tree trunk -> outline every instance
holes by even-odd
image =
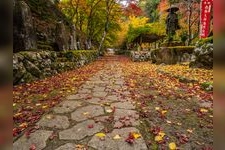
[[[104,31],[103,34],[99,47],[98,51],[99,49],[99,52],[102,48],[103,44],[105,40],[106,35],[107,35],[106,31]]]
[[[77,27],[73,26],[72,33],[73,39],[73,43],[74,45],[73,46],[75,50],[79,49],[77,47],[77,37],[76,28]]]
[[[100,44],[98,50],[101,51],[102,47],[106,37],[108,30],[109,24],[110,10],[111,12],[110,7],[110,2],[107,0],[106,1],[106,20],[104,30]]]
[[[188,12],[189,10],[188,19],[188,45],[190,45],[192,39],[191,35],[192,36],[191,24],[192,10],[192,5],[191,7],[192,3],[191,5],[192,2],[188,2]]]

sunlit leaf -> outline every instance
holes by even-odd
[[[208,111],[207,109],[202,108],[201,107],[200,112],[205,113],[209,112]]]
[[[141,134],[137,133],[132,133],[135,139],[137,139],[141,137]]]
[[[121,139],[121,136],[117,134],[118,135],[116,135],[112,138],[115,140]]]
[[[160,136],[158,135],[156,136],[155,137],[155,141],[158,142],[162,141],[164,139]]]
[[[176,150],[177,148],[176,144],[174,142],[170,142],[172,143],[169,143],[169,149],[172,150]]]
[[[94,135],[98,137],[101,138],[102,138],[106,136],[105,133],[98,133]]]

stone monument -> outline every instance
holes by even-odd
[[[176,13],[177,10],[178,12],[179,8],[175,6],[172,6],[165,11],[169,12],[168,16],[167,14],[166,23],[166,32],[169,37],[170,40],[175,34],[176,32],[176,30],[180,29],[180,27],[178,21],[178,15]]]

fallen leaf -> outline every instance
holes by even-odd
[[[26,123],[27,122],[20,124],[19,127],[24,128],[25,128],[29,125]]]
[[[115,140],[121,139],[121,136],[117,134],[118,135],[116,135],[112,138]]]
[[[93,128],[95,126],[92,124],[87,126],[89,127],[87,128]]]
[[[160,107],[155,107],[155,110],[160,110]]]
[[[183,123],[179,123],[178,121],[177,125],[181,126],[182,124]]]
[[[135,140],[135,139],[132,133],[130,132],[126,140],[125,141],[130,144],[133,144]]]
[[[13,116],[15,117],[20,117],[18,116],[22,115],[22,113],[18,113]]]
[[[76,144],[78,145],[75,145],[76,149],[77,150],[86,150],[85,146],[80,144]]]
[[[106,112],[109,113],[113,112],[113,110],[111,109],[107,109]]]
[[[163,115],[165,115],[167,112],[167,110],[162,110],[161,113]]]
[[[132,133],[134,138],[137,139],[141,137],[141,134],[137,133]]]
[[[53,119],[55,117],[52,115],[47,115],[46,118],[49,119]]]
[[[161,131],[157,134],[163,138],[166,134],[163,132]]]
[[[155,141],[158,142],[162,141],[164,139],[162,137],[157,135],[156,137],[155,135]]]
[[[33,144],[32,144],[29,149],[30,150],[36,150],[36,146]]]
[[[94,135],[98,137],[100,138],[104,138],[106,135],[103,133],[98,133]]]
[[[89,115],[89,112],[84,112],[83,115]]]
[[[53,132],[49,138],[51,140],[53,140],[56,136],[57,138],[57,133]]]
[[[200,112],[205,113],[209,112],[208,111],[207,109],[202,108],[201,107]]]
[[[192,110],[189,109],[184,109],[188,112]]]
[[[45,105],[46,106],[42,106],[43,109],[45,109],[49,107]]]
[[[41,106],[41,104],[39,103],[37,103],[36,106]]]
[[[172,122],[168,120],[166,122],[169,124],[173,123]]]
[[[192,133],[193,133],[193,130],[189,129],[187,129],[187,132]]]
[[[177,148],[176,144],[174,142],[170,142],[172,143],[169,143],[169,149],[172,150],[176,150]]]

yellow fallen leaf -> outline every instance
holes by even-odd
[[[110,103],[106,102],[108,103],[104,103],[105,106],[110,106]]]
[[[14,115],[14,117],[18,117],[18,116],[22,115],[22,113],[18,113]]]
[[[47,115],[46,118],[49,119],[53,119],[55,117],[52,115]]]
[[[160,107],[155,107],[155,110],[160,110]]]
[[[183,123],[179,123],[178,121],[177,125],[181,126],[182,124]]]
[[[167,113],[167,110],[164,110],[160,112],[163,114],[163,115]]]
[[[193,133],[193,130],[189,129],[187,129],[187,132],[192,133]]]
[[[39,103],[37,103],[36,106],[41,106],[41,104]]]
[[[202,108],[201,107],[200,112],[205,113],[209,112],[208,111],[207,109]]]
[[[112,138],[115,140],[121,139],[121,136],[117,134],[118,135],[116,135]]]
[[[89,115],[89,112],[84,112],[83,115]]]
[[[157,134],[163,138],[166,134],[165,133],[160,131],[160,132]]]
[[[102,138],[106,136],[104,133],[98,133],[94,135],[98,137],[101,138]]]
[[[133,137],[136,139],[141,137],[141,134],[137,133],[132,133]]]
[[[13,103],[13,107],[17,106],[16,105],[16,103]]]
[[[26,123],[27,122],[20,124],[19,127],[24,128],[25,128],[29,125]]]
[[[209,115],[210,118],[213,118],[213,115]]]
[[[173,123],[172,122],[168,120],[166,122],[169,124]]]
[[[82,150],[84,149],[85,150],[85,146],[83,145],[78,144],[74,146],[77,148],[75,149]]]
[[[110,113],[114,110],[110,109],[107,109],[106,112],[108,113]]]
[[[46,106],[42,106],[43,109],[48,108],[48,106],[44,105]]]
[[[189,109],[184,109],[189,112],[190,111],[192,110]]]
[[[164,139],[160,136],[155,136],[155,141],[158,142],[162,141]]]
[[[176,148],[177,148],[175,143],[174,142],[170,142],[172,143],[169,143],[169,149],[172,150],[176,150]]]

